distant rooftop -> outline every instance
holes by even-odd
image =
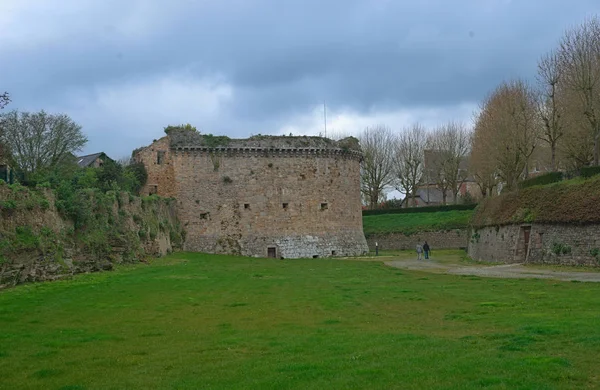
[[[76,157],[77,161],[76,159],[78,165],[83,168],[91,166],[96,160],[98,158],[105,154],[103,153],[105,152],[99,152],[101,153],[96,153],[88,155]]]

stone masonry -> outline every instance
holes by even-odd
[[[476,260],[506,263],[525,263],[598,266],[600,262],[600,225],[596,224],[579,225],[567,224],[546,224],[534,223],[530,224],[480,227],[472,230],[468,249],[470,257]]]
[[[212,138],[189,131],[174,131],[135,154],[136,159],[144,163],[148,172],[148,181],[143,191],[177,199],[179,218],[187,231],[184,250],[214,253],[228,253],[252,256],[286,258],[346,256],[363,254],[368,250],[362,227],[360,195],[360,160],[362,156],[355,139],[349,138],[338,142],[319,137],[282,137],[258,136],[242,140],[221,140],[219,145],[210,144]]]

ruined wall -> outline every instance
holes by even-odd
[[[446,231],[423,232],[407,235],[400,233],[376,234],[372,234],[367,237],[367,241],[370,251],[375,251],[375,243],[378,243],[379,250],[414,250],[417,243],[423,244],[423,242],[427,241],[432,250],[441,249],[460,249],[467,248],[469,235],[468,229],[455,229]]]
[[[139,161],[143,162],[146,167],[148,178],[144,187],[142,188],[141,193],[146,195],[157,194],[164,197],[171,198],[176,196],[177,192],[175,176],[171,156],[170,142],[169,137],[165,136],[147,147],[140,150],[135,157]]]
[[[469,256],[476,260],[506,263],[522,263],[599,266],[600,262],[600,225],[596,224],[581,225],[565,224],[521,224],[484,227],[472,230],[468,250]]]
[[[57,210],[54,194],[48,189],[33,191],[25,187],[2,184],[0,188],[0,289],[25,282],[61,279],[79,273],[113,269],[114,264],[139,261],[145,258],[166,255],[182,242],[182,230],[177,219],[174,201],[169,201],[155,197],[145,198],[133,197],[126,193],[112,194],[99,219],[105,218],[106,223],[93,228],[75,229],[74,223]],[[93,207],[94,199],[89,199],[87,206]]]
[[[327,146],[330,140],[318,139],[322,144],[314,147],[296,147],[291,142],[298,142],[298,137],[265,137],[251,140],[235,140],[237,147],[185,147],[172,141],[166,165],[172,169],[172,176],[168,176],[151,162],[163,139],[143,150],[148,155],[140,155],[153,181],[165,180],[165,184],[158,184],[158,194],[177,198],[179,217],[187,232],[185,250],[213,253],[232,253],[253,256],[271,256],[286,258],[344,256],[361,254],[368,250],[362,229],[362,220],[360,198],[360,152]],[[264,142],[280,142],[276,147],[265,147]],[[167,179],[174,176],[173,182]]]

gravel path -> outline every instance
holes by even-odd
[[[384,262],[386,265],[402,269],[422,271],[436,273],[442,273],[460,275],[469,275],[494,278],[527,278],[550,279],[569,281],[592,282],[600,282],[600,272],[568,272],[545,269],[528,266],[526,267],[520,264],[495,265],[491,266],[481,265],[466,266],[458,264],[439,263],[434,260],[394,260]]]

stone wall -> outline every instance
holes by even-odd
[[[173,238],[180,242],[182,232],[176,214],[175,203],[153,197],[143,200],[125,193],[118,193],[108,208],[109,219],[113,222],[104,230],[94,230],[91,235],[75,229],[72,222],[64,217],[57,210],[53,193],[49,190],[32,191],[23,187],[14,191],[5,184],[0,186],[0,288],[9,287],[20,283],[60,279],[79,273],[113,269],[113,264],[140,261],[147,257],[161,256],[173,251],[175,244]]]
[[[145,164],[148,174],[148,178],[142,192],[147,195],[156,193],[164,197],[171,198],[176,196],[177,192],[175,176],[171,156],[170,142],[168,137],[163,137],[147,147],[142,149],[137,153],[136,158]]]
[[[366,252],[368,248],[363,234],[360,195],[360,152],[340,147],[333,141],[317,137],[263,137],[232,141],[233,147],[202,147],[168,140],[171,135],[156,142],[138,154],[138,159],[144,163],[149,173],[149,184],[158,183],[158,195],[176,197],[179,217],[186,230],[185,250],[213,253],[229,253],[253,256],[272,256],[280,258],[322,257],[356,255]],[[167,141],[172,145],[161,166],[154,164],[157,151],[163,149]]]
[[[468,242],[468,229],[456,229],[447,231],[424,232],[408,235],[401,233],[373,234],[366,238],[370,251],[375,251],[375,243],[378,243],[379,250],[412,250],[416,248],[417,243],[423,244],[423,242],[427,241],[432,251],[439,249],[458,249],[467,248]]]
[[[472,230],[468,248],[469,256],[476,260],[504,263],[524,263],[598,266],[600,262],[600,225],[596,224],[581,225],[565,224],[534,224],[510,225],[484,227]]]

